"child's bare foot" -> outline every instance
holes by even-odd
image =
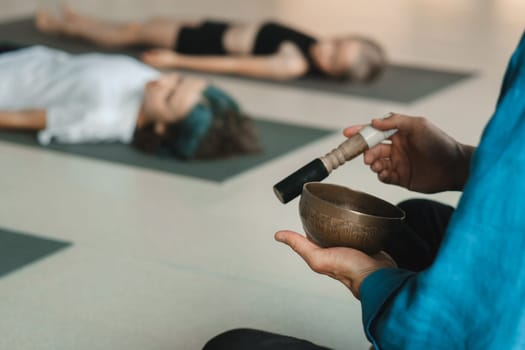
[[[62,14],[64,19],[68,21],[74,21],[82,17],[77,13],[77,12],[73,10],[73,8],[66,4],[62,6]]]
[[[60,31],[62,27],[62,21],[59,19],[51,15],[46,9],[41,9],[36,12],[35,18],[35,24],[38,30],[48,33],[55,33]]]
[[[38,10],[35,17],[35,21],[37,28],[44,32],[59,32],[69,27],[80,24],[84,22],[89,22],[89,19],[79,14],[68,5],[63,5],[60,10],[60,15],[57,16],[52,14],[50,11],[43,9]]]

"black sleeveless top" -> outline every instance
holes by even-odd
[[[176,42],[174,46],[175,51],[185,54],[194,55],[226,55],[227,53],[224,48],[223,43],[223,38],[225,31],[229,28],[229,24],[221,22],[205,21],[201,25],[194,27],[183,27],[181,28]]]
[[[316,39],[301,32],[274,22],[268,22],[262,26],[256,37],[254,46],[251,52],[255,55],[267,55],[275,53],[278,51],[283,42],[291,42],[300,50],[303,56],[307,60],[309,67],[308,74],[318,74],[320,72],[311,55],[310,50],[312,45],[316,43]]]
[[[322,74],[316,65],[310,53],[311,46],[316,43],[316,39],[301,32],[274,22],[266,22],[260,29],[256,36],[254,46],[252,49],[252,55],[270,55],[276,53],[283,42],[290,42],[296,45],[308,63],[309,67],[307,74]],[[196,27],[183,27],[180,31],[176,42],[174,46],[174,50],[183,54],[196,55],[227,55],[223,42],[224,33],[231,25],[224,22],[206,21]]]

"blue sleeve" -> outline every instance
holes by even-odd
[[[408,279],[415,277],[415,273],[406,270],[398,269],[381,269],[368,276],[363,282],[360,289],[363,323],[365,331],[367,337],[377,349],[378,345],[371,333],[372,323],[381,312],[382,308],[386,305],[388,301],[402,286]]]
[[[405,350],[420,349],[447,350],[461,347],[465,339],[463,335],[465,327],[464,319],[458,315],[456,308],[459,303],[448,295],[447,287],[441,288],[443,280],[430,275],[426,272],[416,273],[399,269],[384,269],[376,272],[367,277],[363,283],[360,290],[362,306],[363,320],[366,336],[376,349],[401,349]],[[440,276],[448,275],[445,269],[438,268]]]
[[[523,69],[521,64],[524,59],[525,52],[523,49],[525,46],[525,31],[522,36],[518,45],[518,48],[511,57],[506,71],[504,76],[497,103],[499,105],[505,94],[510,88],[512,84],[516,79],[516,77],[520,74],[520,70]]]

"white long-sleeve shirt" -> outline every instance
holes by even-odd
[[[52,140],[64,143],[79,143],[109,141],[131,142],[143,97],[144,87],[148,81],[156,79],[160,73],[156,70],[130,57],[95,53],[76,55],[69,54],[62,51],[40,46],[33,47],[0,54],[0,110],[44,109],[47,113],[47,127],[38,134],[38,139],[41,144],[49,144]]]

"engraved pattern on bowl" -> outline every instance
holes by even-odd
[[[405,215],[401,209],[381,199],[366,193],[353,190],[346,187],[330,184],[312,182],[304,185],[299,205],[300,215],[306,235],[312,241],[323,247],[331,247],[338,246],[356,248],[369,254],[373,254],[383,249],[387,237],[399,230]]]

